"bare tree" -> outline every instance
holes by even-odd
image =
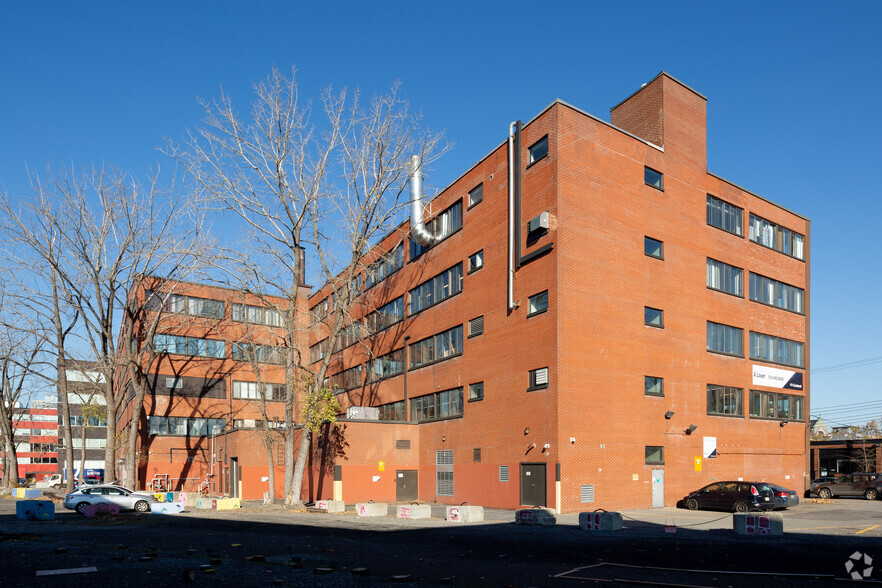
[[[202,126],[189,133],[180,145],[169,141],[165,151],[190,172],[204,196],[236,214],[249,232],[250,248],[244,273],[253,284],[252,293],[266,292],[278,297],[286,382],[285,445],[285,488],[287,504],[299,503],[312,430],[302,425],[315,420],[314,409],[327,414],[327,404],[315,401],[323,396],[323,381],[333,354],[310,366],[300,357],[310,330],[306,301],[304,250],[320,261],[317,277],[334,291],[335,305],[320,328],[328,330],[327,344],[331,350],[350,319],[350,310],[359,293],[352,283],[370,246],[396,225],[410,175],[409,158],[416,154],[428,163],[438,156],[440,135],[421,131],[418,119],[398,96],[398,84],[388,94],[372,99],[365,110],[358,94],[328,90],[321,94],[322,122],[315,126],[311,122],[312,108],[301,105],[293,68],[289,77],[275,69],[255,87],[255,97],[249,119],[242,120],[227,95],[203,104],[205,116]],[[309,383],[305,399],[297,396],[305,374]],[[300,429],[300,447],[295,458],[295,423]]]
[[[0,205],[6,231],[20,266],[39,285],[27,303],[55,327],[53,342],[57,359],[57,387],[63,403],[63,418],[68,419],[66,364],[72,357],[70,337],[75,337],[77,354],[92,358],[101,374],[107,414],[106,469],[113,471],[117,419],[125,396],[123,384],[145,357],[131,343],[131,329],[117,330],[120,323],[127,325],[147,301],[137,295],[144,280],[178,280],[193,271],[205,245],[200,240],[201,218],[190,200],[174,189],[162,190],[155,175],[144,186],[121,171],[100,169],[81,173],[67,171],[58,176],[48,171],[45,182],[34,175],[32,197],[3,198]],[[136,403],[131,427],[137,429],[140,403]],[[133,483],[134,466],[127,468],[127,483]],[[68,452],[68,462],[72,472],[72,452]],[[72,447],[71,439],[65,438],[65,445]]]
[[[9,316],[4,316],[4,324],[0,326],[0,436],[2,436],[4,457],[1,486],[18,486],[18,461],[15,437],[16,425],[28,400],[28,390],[35,386],[35,375],[43,349],[43,339],[27,329],[13,323],[7,323]]]

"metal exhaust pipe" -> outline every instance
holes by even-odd
[[[427,246],[435,244],[437,241],[436,237],[426,229],[423,217],[424,213],[424,208],[422,200],[422,183],[421,160],[420,156],[414,155],[411,159],[412,174],[410,181],[411,202],[410,203],[410,215],[411,233],[414,238],[420,245]]]

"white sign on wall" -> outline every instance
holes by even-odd
[[[703,458],[717,458],[717,448],[716,437],[703,437]]]
[[[753,380],[752,381],[754,385],[783,389],[799,390],[803,390],[803,373],[794,371],[756,365],[752,365]]]

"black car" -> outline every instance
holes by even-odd
[[[782,510],[791,507],[796,507],[799,503],[799,498],[795,490],[785,488],[775,484],[768,484],[774,493],[773,500],[775,510]]]
[[[724,481],[710,484],[684,497],[683,504],[690,510],[706,509],[717,510],[730,510],[736,512],[747,512],[753,510],[768,510],[775,507],[774,494],[769,484],[758,482],[730,481]]]

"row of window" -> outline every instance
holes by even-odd
[[[268,364],[281,365],[285,363],[285,348],[276,346],[245,343],[234,343],[232,347],[232,359],[240,361],[244,361]]]
[[[804,235],[778,225],[752,213],[749,216],[749,239],[753,242],[800,260],[804,260]],[[706,219],[707,224],[718,228],[743,238],[743,209],[707,194]],[[648,170],[646,183],[661,189],[661,179],[659,178],[651,183],[649,178],[650,168],[645,168]]]
[[[152,310],[162,309],[167,312],[207,318],[223,319],[225,315],[225,304],[222,300],[209,299],[178,294],[165,293],[157,291],[147,291],[147,309]],[[282,318],[279,311],[258,306],[232,303],[231,321],[278,327],[282,326]]]
[[[750,390],[749,416],[768,419],[801,421],[804,417],[803,408],[804,398],[801,396],[776,392]],[[743,416],[743,389],[739,388],[717,385],[707,385],[707,411],[709,415]]]
[[[420,421],[433,420],[454,417],[463,415],[463,388],[459,387],[451,390],[442,391],[411,399],[411,419],[418,422]]]
[[[245,322],[254,325],[263,325],[275,327],[279,327],[283,326],[283,320],[281,315],[278,310],[252,305],[248,305],[233,303],[232,308],[231,317],[234,322]]]
[[[233,381],[232,386],[232,397],[236,399],[245,399],[249,400],[262,398],[260,392],[257,382]],[[263,397],[269,401],[285,401],[285,384],[263,383]]]
[[[206,436],[220,433],[224,428],[226,424],[225,419],[198,418],[153,416],[147,416],[147,427],[149,435],[172,435],[195,436]]]
[[[220,358],[226,357],[226,347],[224,341],[167,334],[155,334],[153,338],[153,344],[155,349],[160,352],[201,357]]]
[[[804,290],[764,276],[749,272],[749,294],[750,300],[798,313],[803,314]],[[743,297],[743,269],[709,258],[707,258],[707,287],[716,290]]]
[[[90,417],[86,419],[81,415],[70,415],[70,426],[83,426],[85,422],[88,427],[107,427],[107,421],[106,417]],[[59,414],[58,421],[61,425],[61,417]]]
[[[750,331],[749,336],[749,359],[781,364],[799,368],[804,368],[804,343],[782,338]],[[709,321],[707,321],[707,350],[714,352],[743,357],[743,329]]]

